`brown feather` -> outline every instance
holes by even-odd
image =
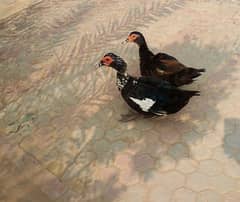
[[[180,71],[186,67],[178,61],[176,60],[160,60],[160,61],[165,67],[165,69],[163,69],[167,72],[165,73],[170,73],[170,74],[179,72]]]

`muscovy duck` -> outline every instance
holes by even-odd
[[[121,93],[122,96],[125,101],[131,108],[140,113],[146,115],[164,115],[178,112],[181,109],[187,104],[192,96],[199,95],[199,91],[192,91],[182,90],[178,89],[166,81],[149,77],[144,77],[136,78],[126,73],[127,67],[127,63],[120,57],[112,53],[107,53],[101,60],[98,66],[106,66],[114,68],[117,72],[117,80],[116,84]]]
[[[136,43],[139,47],[140,65],[140,71],[142,76],[152,76],[160,78],[168,81],[172,84],[176,86],[179,86],[192,83],[196,77],[200,76],[202,72],[205,72],[205,69],[196,69],[191,67],[187,67],[181,63],[175,58],[165,53],[159,53],[155,55],[150,51],[148,47],[145,39],[142,33],[136,31],[132,32],[131,32],[125,42],[132,42]]]

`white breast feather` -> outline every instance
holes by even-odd
[[[124,86],[121,81],[120,79],[117,79],[116,85],[117,83],[118,88],[122,89]]]
[[[130,99],[134,102],[139,105],[139,106],[143,111],[148,112],[148,111],[155,103],[156,102],[151,99],[147,98],[145,98],[141,100],[134,98],[130,97]]]

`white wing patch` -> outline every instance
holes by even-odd
[[[139,106],[143,111],[148,112],[149,109],[154,105],[156,101],[151,100],[153,99],[145,98],[141,100],[134,98],[130,97],[130,99],[134,102],[139,105]]]

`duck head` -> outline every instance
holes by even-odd
[[[118,72],[122,74],[124,74],[125,73],[127,68],[127,64],[122,58],[118,56],[113,53],[109,53],[105,54],[103,58],[101,60],[98,65],[99,67],[104,66],[111,67],[113,68]]]
[[[130,33],[125,41],[125,43],[132,42],[133,42],[140,46],[145,44],[145,42],[146,44],[145,39],[142,33],[137,31],[134,31]]]

